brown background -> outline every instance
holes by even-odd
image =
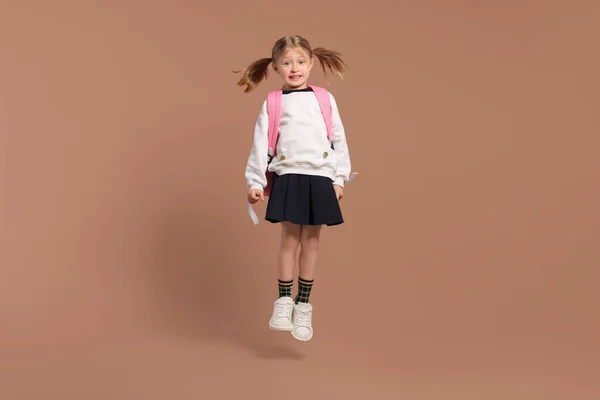
[[[1,1],[0,6],[1,251],[0,308],[0,398],[8,400],[51,399],[174,399],[286,398],[457,399],[600,399],[600,295],[598,289],[600,257],[600,179],[598,101],[600,6],[594,1],[370,1],[351,8],[348,2],[232,2],[152,1]],[[313,298],[315,337],[310,343],[295,342],[289,335],[268,331],[267,324],[276,291],[275,259],[279,229],[264,222],[255,228],[246,214],[243,175],[255,119],[267,91],[279,87],[275,75],[252,94],[244,95],[231,71],[268,54],[275,39],[290,33],[302,33],[314,45],[342,51],[350,67],[345,80],[330,80],[347,129],[354,169],[362,174],[348,186],[342,203],[347,224],[325,230]],[[326,84],[321,72],[316,68],[313,83]]]

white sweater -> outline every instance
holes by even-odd
[[[275,158],[268,165],[268,126],[267,103],[265,99],[257,119],[254,130],[253,145],[248,160],[245,172],[245,177],[248,189],[255,189],[264,190],[267,182],[265,173],[266,169],[279,175],[290,173],[324,176],[330,178],[334,183],[343,187],[345,182],[350,179],[351,165],[345,132],[334,96],[330,93],[332,112],[332,136],[333,150],[328,140],[326,126],[315,94],[309,89],[283,92],[283,97],[280,129]]]

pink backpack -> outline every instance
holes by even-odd
[[[279,127],[281,116],[283,94],[282,90],[269,92],[267,99],[267,108],[269,121],[268,134],[268,151],[270,159],[276,158],[276,149],[279,133]],[[331,109],[329,93],[326,89],[316,86],[310,85],[315,94],[321,110],[326,126],[330,143],[332,139],[332,124]],[[267,184],[264,194],[269,197],[272,185],[272,172],[266,170]]]

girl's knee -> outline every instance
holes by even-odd
[[[282,251],[286,251],[295,252],[300,243],[301,230],[301,226],[297,225],[290,224],[282,225],[282,230],[281,245]]]
[[[284,237],[282,241],[281,246],[283,250],[288,250],[292,252],[295,252],[300,243],[300,238],[295,236],[286,236],[288,237]]]
[[[304,226],[301,231],[300,240],[301,245],[305,247],[318,246],[319,236],[320,236],[321,226]]]

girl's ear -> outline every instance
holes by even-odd
[[[315,57],[313,56],[310,61],[309,70],[309,71],[313,69],[312,68],[314,65]]]
[[[274,71],[277,72],[278,70],[276,64],[273,62],[272,61],[271,65]]]

